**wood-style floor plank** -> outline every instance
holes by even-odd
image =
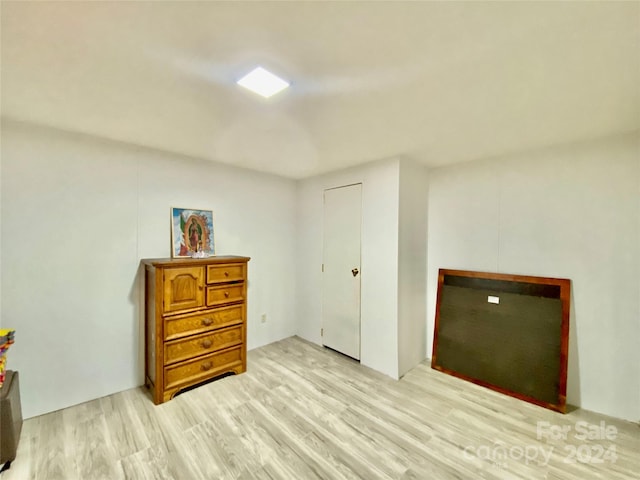
[[[384,480],[463,479],[478,478],[502,480],[537,479],[571,480],[608,479],[640,479],[640,426],[577,409],[564,416],[432,370],[426,363],[420,364],[398,382],[334,352],[294,337],[248,352],[248,371],[244,374],[220,379],[179,395],[171,401],[156,407],[142,387],[25,421],[16,459],[1,480],[112,480],[284,480],[345,479]],[[581,439],[575,437],[578,422],[595,428],[601,422],[616,429],[615,439]],[[570,428],[566,438],[552,438],[547,428]]]

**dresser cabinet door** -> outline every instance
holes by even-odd
[[[169,268],[164,270],[164,312],[172,312],[201,307],[205,305],[204,285],[205,281],[204,274],[204,267],[200,266],[189,267]]]

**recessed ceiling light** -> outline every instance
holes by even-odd
[[[257,67],[249,73],[236,82],[238,84],[266,98],[268,98],[288,87],[289,83],[261,67]]]

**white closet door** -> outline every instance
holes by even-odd
[[[360,264],[362,201],[362,184],[358,184],[325,190],[324,195],[323,254],[323,345],[356,359],[360,360]]]

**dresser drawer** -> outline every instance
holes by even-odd
[[[194,334],[203,333],[215,329],[240,323],[242,323],[244,318],[244,305],[233,305],[233,306],[218,308],[205,311],[197,314],[168,317],[164,318],[164,336],[165,340],[171,340]]]
[[[207,306],[213,306],[236,302],[240,302],[244,300],[244,286],[243,282],[238,284],[207,286],[206,302]]]
[[[165,385],[165,389],[171,388],[178,385],[191,382],[225,372],[242,365],[242,345],[235,347],[192,360],[187,361],[171,366],[164,367]]]
[[[242,343],[243,337],[243,324],[231,327],[222,329],[209,333],[170,342],[166,342],[164,346],[165,350],[164,360],[167,365],[192,358],[201,355],[224,349]]]
[[[228,282],[239,281],[243,281],[245,278],[245,264],[224,264],[222,265],[211,265],[207,266],[206,282],[207,284]]]

